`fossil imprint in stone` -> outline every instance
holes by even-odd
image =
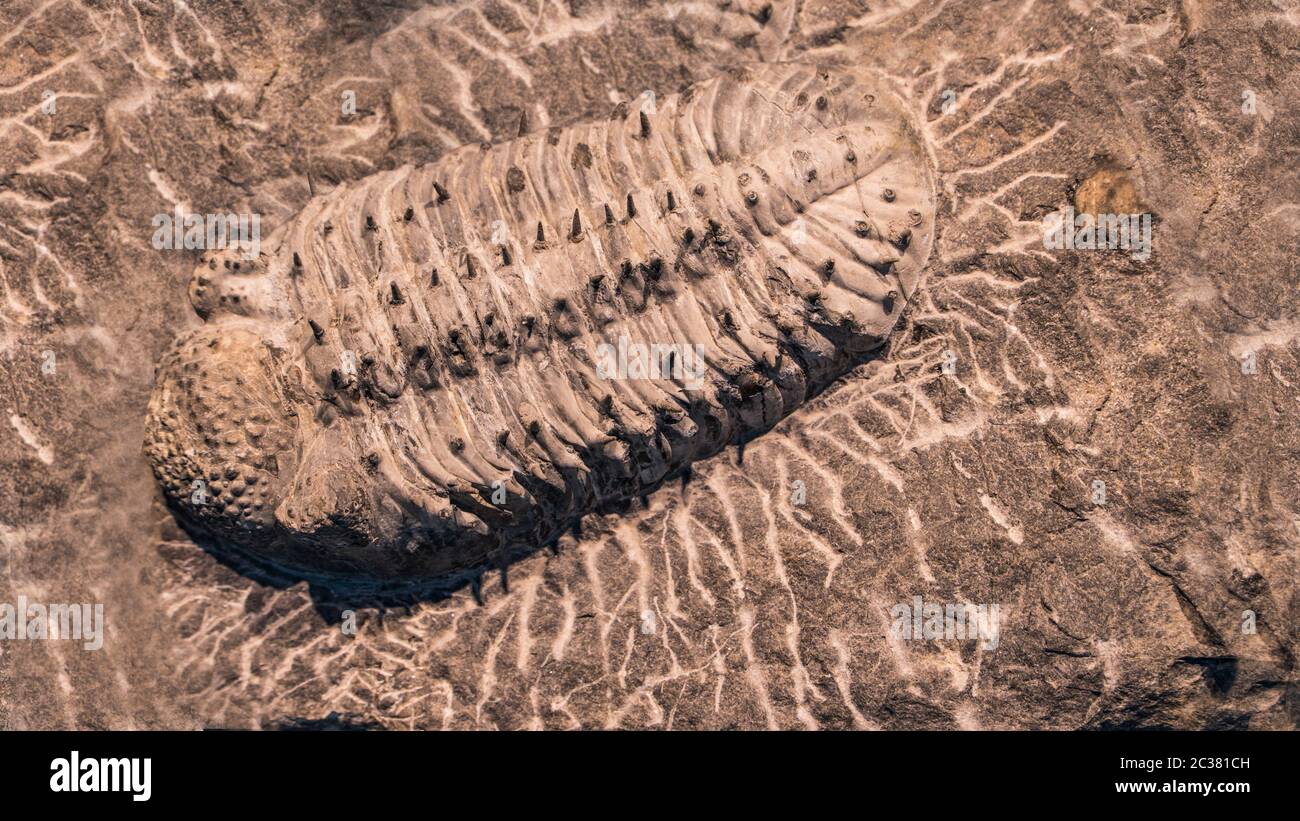
[[[927,154],[909,113],[884,80],[863,69],[779,64],[738,69],[646,107],[620,106],[612,119],[524,135],[505,144],[461,147],[431,164],[379,173],[314,199],[248,262],[236,252],[208,255],[193,274],[189,296],[205,325],[179,339],[160,364],[146,426],[146,452],[173,508],[191,525],[255,558],[307,572],[392,580],[453,576],[551,541],[583,514],[642,495],[699,460],[767,429],[886,340],[915,284],[933,242],[935,201]]]

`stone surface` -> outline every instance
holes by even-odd
[[[1285,3],[966,2],[532,3],[207,2],[181,4],[15,0],[0,9],[0,501],[0,601],[103,602],[107,629],[100,651],[61,641],[0,641],[0,723],[3,727],[265,727],[319,722],[396,727],[920,728],[1295,727],[1298,408],[1300,397],[1295,145],[1300,13]],[[477,144],[570,127],[748,64],[786,61],[862,68],[897,88],[935,172],[935,238],[930,257],[886,347],[757,439],[696,463],[691,481],[662,487],[626,511],[590,514],[557,544],[449,589],[392,591],[305,581],[195,543],[168,510],[142,450],[155,369],[179,334],[203,332],[187,296],[200,251],[156,251],[152,219],[181,205],[193,213],[259,213],[269,237],[319,196]],[[1042,218],[1064,207],[1154,214],[1152,254],[1044,248]],[[892,611],[919,596],[927,603],[999,605],[997,641],[900,638]],[[244,426],[274,438],[279,418]]]

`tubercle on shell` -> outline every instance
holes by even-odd
[[[888,335],[933,240],[934,196],[925,150],[887,83],[862,70],[767,64],[715,79],[622,117],[455,151],[429,166],[382,172],[318,198],[269,240],[268,262],[252,271],[204,268],[190,295],[209,323],[165,358],[149,412],[147,452],[167,493],[184,515],[261,557],[306,570],[394,578],[443,575],[471,568],[508,544],[543,542],[596,505],[639,496],[702,457],[771,426]],[[268,491],[258,510],[192,504],[189,476],[253,465]],[[274,444],[207,433],[233,410],[198,398],[206,380],[276,419]],[[656,351],[659,370],[639,379],[627,354]]]

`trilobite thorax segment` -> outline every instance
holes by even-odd
[[[176,346],[163,361],[150,411],[147,450],[165,488],[185,517],[266,558],[307,569],[385,577],[437,575],[472,568],[512,549],[543,543],[587,511],[644,493],[698,459],[768,428],[887,337],[927,257],[934,232],[934,197],[926,153],[900,100],[868,71],[769,65],[735,71],[649,105],[622,105],[611,119],[533,134],[496,146],[466,146],[431,164],[380,173],[313,200],[251,261],[220,255],[204,260],[191,283],[191,299],[208,324]],[[195,502],[194,481],[212,488],[210,499]]]

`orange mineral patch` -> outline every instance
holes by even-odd
[[[1108,167],[1096,172],[1081,184],[1075,194],[1074,203],[1076,210],[1081,213],[1102,214],[1126,214],[1143,213],[1148,210],[1139,193],[1138,188],[1132,177],[1125,170],[1115,167]]]

